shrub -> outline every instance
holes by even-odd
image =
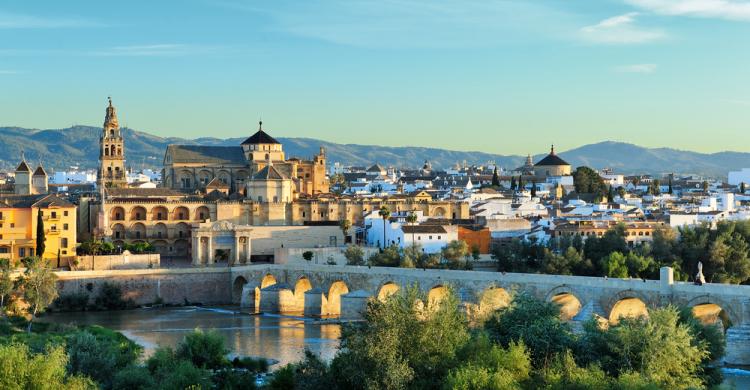
[[[311,251],[305,251],[304,253],[303,251],[302,257],[307,261],[311,261],[314,255],[315,254]]]
[[[61,311],[83,311],[87,308],[89,299],[89,295],[84,292],[74,292],[76,293],[64,294],[60,295],[53,303],[55,309]]]
[[[364,260],[364,251],[362,247],[355,245],[350,245],[345,249],[344,255],[347,260],[347,265],[354,265],[358,266],[360,265],[364,265],[365,261]]]
[[[109,387],[116,371],[116,362],[117,364],[116,352],[112,346],[98,340],[95,336],[85,331],[78,332],[69,337],[66,350],[69,357],[67,368],[69,373],[80,374],[91,378],[104,387]]]
[[[146,390],[155,388],[155,382],[147,368],[135,365],[131,365],[121,370],[114,376],[112,388],[116,390]]]
[[[95,307],[101,310],[122,310],[135,305],[131,300],[124,300],[121,288],[114,283],[104,282],[100,288],[99,293],[95,299]]]
[[[32,354],[26,345],[15,344],[0,345],[0,368],[2,368],[2,375],[0,375],[0,389],[68,389],[79,390],[96,388],[89,379],[82,376],[70,375],[66,372],[67,357],[62,346],[50,347],[44,354]]]
[[[176,353],[176,357],[191,362],[196,366],[200,368],[211,369],[219,369],[228,365],[228,361],[225,356],[229,352],[225,349],[223,337],[215,331],[211,330],[204,332],[197,328],[195,331],[185,336],[177,347]]]

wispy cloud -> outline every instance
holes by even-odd
[[[649,74],[653,73],[657,70],[658,64],[651,64],[647,63],[645,64],[636,64],[624,65],[615,67],[615,71],[623,73],[634,73]]]
[[[466,0],[458,2],[438,2],[426,0],[333,0],[322,2],[299,2],[293,7],[278,7],[276,3],[224,1],[220,5],[262,15],[270,22],[267,28],[293,35],[347,46],[385,48],[424,48],[479,47],[541,39],[565,39],[572,36],[578,25],[577,16],[550,6],[527,1],[509,0]]]
[[[92,51],[88,54],[96,56],[115,56],[138,57],[167,57],[184,56],[213,50],[217,47],[209,46],[205,46],[182,44],[149,44],[147,45],[139,45],[117,46],[106,49]]]
[[[750,1],[741,0],[625,0],[627,3],[655,13],[666,15],[681,15],[694,17],[713,18],[741,21],[750,21]]]
[[[0,11],[0,29],[33,29],[37,28],[42,29],[65,28],[86,27],[100,27],[105,26],[104,24],[80,18],[64,18],[58,17],[52,18],[21,14],[11,13]]]
[[[667,36],[662,30],[645,28],[636,25],[636,18],[639,14],[636,12],[632,12],[605,19],[594,25],[587,26],[580,29],[581,36],[584,40],[595,43],[612,44],[630,44],[647,43],[663,39]]]

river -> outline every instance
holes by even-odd
[[[72,323],[82,325],[98,325],[119,331],[144,347],[145,356],[149,356],[158,345],[175,346],[188,333],[196,328],[214,329],[224,336],[231,355],[262,357],[278,361],[280,365],[301,360],[306,348],[328,360],[332,359],[338,349],[341,326],[304,318],[273,315],[256,315],[238,314],[234,310],[223,308],[181,307],[177,308],[139,309],[122,311],[58,313],[45,315],[40,321],[59,323]],[[726,384],[733,385],[738,389],[750,389],[750,371],[733,369],[725,369]]]

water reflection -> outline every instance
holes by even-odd
[[[186,307],[184,308],[143,309],[109,312],[56,313],[45,316],[42,321],[61,323],[72,323],[84,325],[95,324],[116,330],[121,332],[144,347],[146,356],[150,355],[158,345],[175,346],[184,336],[195,328],[214,329],[224,336],[230,353],[245,356],[260,356],[277,360],[282,364],[298,361],[303,357],[305,348],[319,355],[326,360],[332,359],[338,349],[341,326],[334,324],[322,324],[309,319],[270,315],[251,316],[244,314],[236,314],[230,310],[206,308]]]

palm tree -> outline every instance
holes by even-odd
[[[340,221],[340,225],[339,226],[343,233],[344,237],[344,243],[346,243],[346,239],[348,235],[348,232],[352,225],[351,221],[347,219],[344,219]]]
[[[412,211],[406,218],[407,223],[411,225],[415,224],[417,221],[417,215]],[[413,230],[412,231],[412,245],[414,246],[416,245],[415,238],[415,234]]]
[[[383,220],[383,234],[384,232],[383,241],[383,249],[385,249],[386,245],[386,223],[391,214],[391,212],[387,205],[382,205],[379,211],[379,214]]]

